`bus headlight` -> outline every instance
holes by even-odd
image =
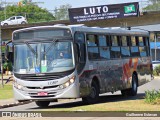
[[[14,82],[14,87],[20,90],[24,90],[24,86],[21,85],[16,82]]]
[[[67,82],[64,84],[64,87],[68,87],[70,84],[71,83]]]
[[[72,77],[69,81],[71,84],[74,83],[75,79],[75,77]]]
[[[70,78],[66,83],[65,83],[59,86],[62,90],[63,89],[69,86],[74,83],[75,79],[75,77]]]
[[[23,87],[22,85],[18,84],[17,88],[21,90]]]

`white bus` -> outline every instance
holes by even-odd
[[[41,26],[22,29],[14,31],[13,34],[12,40],[14,48],[14,55],[13,72],[14,82],[13,86],[15,99],[19,101],[34,100],[37,105],[41,107],[45,107],[49,105],[49,103],[58,99],[71,98],[82,98],[83,101],[90,104],[97,102],[100,93],[113,92],[120,90],[123,95],[133,96],[137,94],[137,87],[146,83],[152,80],[152,66],[150,52],[149,37],[149,33],[145,31],[139,30],[113,29],[89,27],[81,25],[54,25],[52,26]]]

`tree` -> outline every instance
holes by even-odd
[[[160,0],[147,0],[153,4],[160,2]]]
[[[143,10],[148,11],[155,11],[160,10],[160,0],[148,0],[148,1],[150,4],[144,8],[143,9]]]
[[[51,13],[45,9],[43,9],[37,6],[38,5],[29,4],[28,5],[20,6],[14,6],[16,5],[8,6],[6,8],[6,14],[7,18],[11,17],[12,16],[19,16],[17,15],[25,16],[27,19],[29,23],[36,22],[41,22],[55,20],[55,18],[52,13]],[[4,11],[1,10],[0,13],[0,19],[1,21],[4,20]]]
[[[70,4],[65,4],[67,5],[61,5],[58,9],[57,6],[54,10],[54,12],[56,20],[68,20],[69,18],[68,13],[68,9],[72,7]]]

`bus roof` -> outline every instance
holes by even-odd
[[[149,36],[149,32],[144,30],[137,29],[133,29],[129,30],[124,28],[116,27],[109,27],[105,28],[95,27],[88,27],[82,24],[71,25],[57,24],[58,25],[44,26],[31,27],[17,30],[16,30],[12,33],[23,31],[34,30],[38,29],[53,28],[62,28],[69,29],[73,32],[72,33],[79,31],[80,32],[95,33],[101,33],[99,34],[104,33],[113,34],[128,35],[138,35]]]

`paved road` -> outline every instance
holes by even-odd
[[[69,108],[83,105],[83,102],[82,104],[81,99],[78,99],[74,100],[61,100],[60,102],[56,103],[51,103],[49,107],[45,109],[42,109],[37,106],[36,105],[34,102],[28,104],[12,107],[8,108],[0,109],[0,111],[36,111],[49,109],[58,108],[64,108],[68,107]],[[144,97],[144,94],[146,90],[153,90],[151,89],[159,90],[160,88],[160,79],[156,78],[155,79],[155,80],[150,81],[152,82],[147,83],[144,85],[139,87],[138,90],[138,95],[134,98],[136,99],[140,99]],[[128,100],[131,98],[123,98],[121,95],[120,91],[117,92],[113,94],[113,95],[109,93],[101,95],[101,101],[99,102],[103,103],[106,102],[119,101],[124,100]],[[133,99],[132,97],[131,99]]]

